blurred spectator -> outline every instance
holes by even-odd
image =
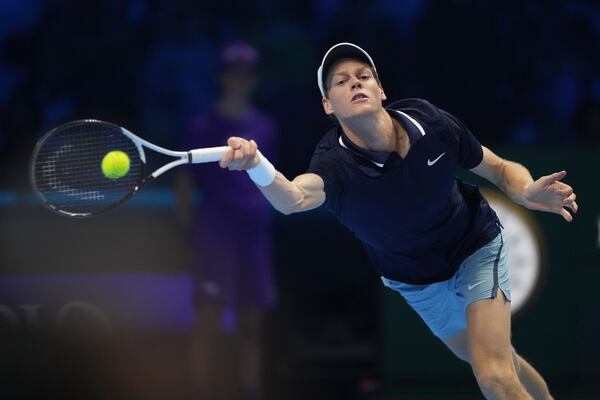
[[[244,172],[236,173],[221,170],[216,164],[196,166],[190,175],[181,175],[177,181],[177,193],[182,205],[180,209],[183,221],[189,226],[195,255],[193,277],[195,284],[195,300],[199,317],[192,339],[191,362],[193,377],[203,398],[212,400],[237,398],[260,399],[261,329],[265,311],[276,303],[271,255],[270,208],[257,188]],[[185,141],[184,148],[192,148],[225,145],[229,136],[240,136],[253,139],[260,144],[261,151],[273,159],[275,147],[275,129],[272,120],[253,106],[252,99],[257,83],[258,51],[253,47],[242,42],[225,46],[220,57],[218,82],[220,87],[219,97],[210,111],[194,119]],[[203,196],[199,207],[194,208],[192,202],[192,187],[198,185]]]

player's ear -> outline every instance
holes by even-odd
[[[326,114],[329,115],[333,114],[333,109],[332,109],[330,101],[327,98],[323,97],[322,102],[323,108]]]
[[[380,85],[379,87],[382,100],[387,100],[387,96],[385,94],[383,87]]]

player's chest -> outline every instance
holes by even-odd
[[[357,172],[348,183],[347,194],[357,200],[369,198],[370,194],[376,193],[383,196],[393,198],[395,203],[400,200],[408,203],[425,201],[449,190],[453,182],[458,162],[456,155],[448,149],[448,147],[434,136],[425,136],[415,143],[400,147],[397,152],[391,155],[382,167],[377,167],[374,163],[364,162],[357,164]]]
[[[341,213],[351,218],[354,223],[368,224],[378,220],[389,220],[391,213],[402,212],[403,220],[407,222],[413,218],[426,218],[433,217],[444,208],[452,190],[457,164],[456,156],[448,151],[448,148],[434,138],[423,137],[420,141],[412,145],[404,158],[396,155],[388,160],[383,168],[374,169],[368,165],[360,165],[361,173],[354,176],[345,189],[341,201]]]

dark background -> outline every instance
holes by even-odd
[[[318,0],[284,3],[270,0],[201,2],[137,0],[78,1],[0,0],[0,315],[3,350],[10,349],[0,366],[13,374],[3,374],[2,386],[26,397],[26,387],[52,387],[43,393],[70,393],[79,398],[186,398],[185,339],[193,313],[186,296],[190,251],[185,245],[185,233],[178,225],[170,175],[162,176],[123,209],[91,221],[68,221],[45,212],[29,191],[28,162],[32,147],[45,131],[63,122],[80,118],[98,118],[120,124],[150,141],[169,148],[177,148],[191,117],[208,109],[216,94],[217,55],[222,46],[236,39],[251,42],[261,51],[260,83],[256,102],[277,121],[280,136],[277,168],[290,178],[306,169],[315,144],[331,123],[322,113],[315,72],[325,51],[337,41],[351,41],[365,48],[374,58],[388,98],[423,97],[464,121],[484,145],[531,168],[534,177],[567,168],[567,182],[575,186],[581,211],[571,225],[556,216],[530,213],[542,229],[545,244],[544,283],[537,296],[513,324],[515,346],[549,379],[550,387],[564,399],[600,398],[600,302],[596,293],[600,274],[600,193],[598,189],[600,130],[600,7],[594,1],[391,1]],[[301,216],[276,216],[274,227],[280,304],[269,318],[267,382],[272,398],[291,399],[300,396],[331,398],[478,398],[478,390],[467,366],[455,360],[429,334],[399,297],[382,290],[358,243],[323,208]],[[111,322],[114,340],[85,342],[55,336],[58,314],[74,300],[96,305]]]

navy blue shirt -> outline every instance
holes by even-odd
[[[404,160],[396,152],[384,153],[366,151],[355,146],[345,135],[340,127],[332,128],[321,140],[317,146],[307,172],[318,174],[324,180],[327,207],[364,245],[370,257],[382,275],[389,279],[412,284],[426,284],[449,279],[459,267],[462,261],[476,250],[496,237],[500,230],[497,216],[475,186],[463,182],[455,177],[457,167],[472,169],[482,161],[483,151],[479,142],[457,118],[422,99],[405,99],[394,103],[385,109],[398,121],[407,132],[411,146]]]

